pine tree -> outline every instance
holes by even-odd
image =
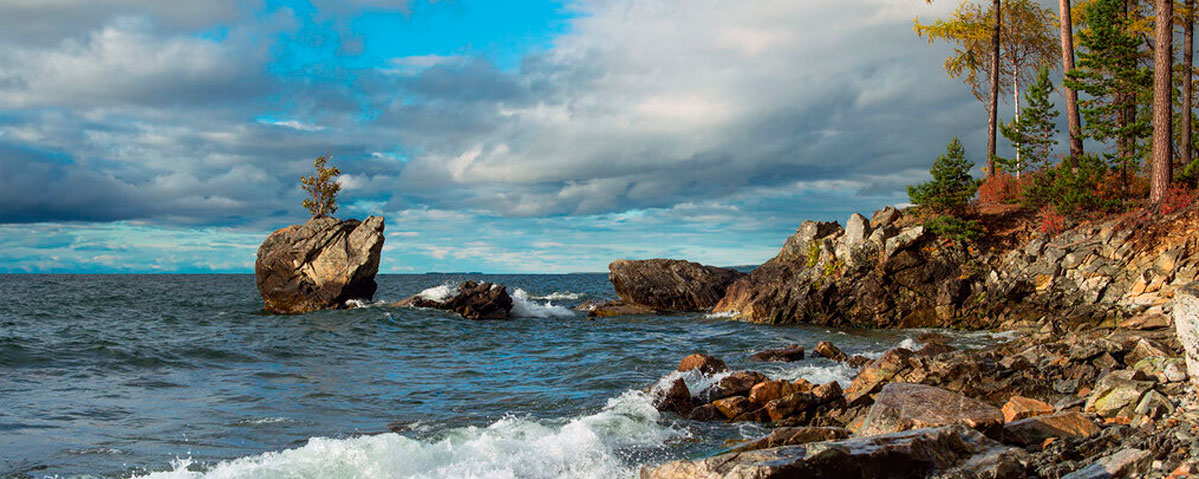
[[[337,209],[337,198],[341,185],[336,182],[336,177],[342,173],[338,167],[326,167],[329,156],[321,155],[314,162],[314,167],[316,174],[301,178],[302,187],[311,197],[302,201],[302,206],[308,210],[314,218],[332,215]]]
[[[966,206],[977,190],[979,181],[971,176],[970,171],[975,164],[965,159],[965,148],[956,136],[947,145],[947,151],[935,160],[930,170],[932,180],[913,186],[908,186],[907,190],[910,201],[914,204],[928,208],[937,213],[955,213]]]
[[[1001,127],[1002,134],[1017,148],[1019,155],[1014,159],[997,158],[997,165],[1003,170],[1018,175],[1030,169],[1040,169],[1048,165],[1053,148],[1057,144],[1056,135],[1058,131],[1055,120],[1059,113],[1049,98],[1055,88],[1049,77],[1049,70],[1047,66],[1042,66],[1034,83],[1029,86],[1025,97],[1027,104],[1020,117],[1014,119],[1006,125]]]
[[[1134,30],[1132,17],[1124,0],[1096,0],[1085,6],[1084,14],[1088,28],[1080,32],[1080,53],[1076,69],[1067,73],[1065,82],[1068,87],[1087,94],[1090,98],[1080,101],[1080,112],[1085,120],[1084,136],[1101,141],[1116,140],[1116,151],[1105,155],[1109,163],[1123,173],[1127,185],[1128,176],[1136,169],[1144,152],[1143,141],[1151,134],[1150,112],[1145,101],[1151,95],[1152,71],[1141,63],[1146,56],[1142,40]]]

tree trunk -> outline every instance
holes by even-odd
[[[1081,124],[1078,106],[1078,96],[1076,91],[1067,87],[1063,86],[1067,112],[1071,161],[1073,165],[1074,158],[1084,154],[1081,132]],[[1069,72],[1074,69],[1074,52],[1072,32],[1072,24],[1070,0],[1059,0],[1059,11],[1061,35],[1063,73]]]
[[[1151,179],[1150,203],[1154,205],[1160,204],[1169,186],[1172,163],[1171,144],[1172,138],[1171,129],[1172,117],[1171,110],[1172,102],[1171,93],[1173,13],[1173,0],[1156,0],[1154,74],[1153,135],[1153,164]]]
[[[1192,155],[1191,146],[1192,123],[1191,113],[1193,105],[1193,56],[1194,0],[1186,0],[1186,10],[1183,20],[1184,35],[1182,48],[1184,73],[1182,83],[1182,120],[1180,126],[1181,130],[1180,134],[1181,164],[1185,168],[1190,164]]]
[[[1020,99],[1019,97],[1020,91],[1018,79],[1018,69],[1014,67],[1012,84],[1013,88],[1014,112],[1014,120],[1017,124],[1020,120]],[[1021,150],[1020,152],[1021,142],[1016,140],[1015,145],[1016,149],[1015,156],[1015,161],[1016,177],[1020,178],[1023,167],[1021,160]]]
[[[991,77],[989,109],[987,160],[986,165],[986,176],[991,177],[995,175],[995,168],[994,159],[996,152],[997,119],[1000,67],[1000,34],[1002,23],[1000,0],[993,0],[993,7],[995,14],[994,24],[992,32],[992,41],[993,47],[991,57]]]

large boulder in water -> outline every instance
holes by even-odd
[[[454,312],[467,319],[476,320],[498,320],[509,319],[513,304],[513,300],[506,290],[505,286],[488,282],[478,283],[471,281],[465,281],[456,287],[445,291],[443,296],[435,297],[422,293],[397,303],[398,306],[412,306],[437,309]]]
[[[274,232],[260,245],[255,266],[256,282],[267,312],[283,314],[292,314],[344,307],[349,300],[371,300],[377,288],[375,281],[384,240],[384,218],[371,215],[364,221],[317,217],[299,225],[292,225]]]
[[[624,301],[663,311],[707,311],[724,296],[727,287],[745,274],[735,270],[704,265],[681,260],[659,259],[643,260],[616,260],[609,265],[610,279],[618,296]]]

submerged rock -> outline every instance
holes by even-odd
[[[710,310],[724,295],[728,286],[745,274],[738,271],[679,260],[652,259],[648,260],[615,260],[609,266],[609,278],[618,296],[626,302],[662,311],[693,312]]]
[[[732,452],[704,459],[675,461],[658,466],[647,466],[641,470],[641,479],[775,479],[811,477],[816,478],[923,478],[940,473],[965,477],[1024,478],[1024,462],[1028,454],[1018,449],[1003,446],[974,431],[958,426],[910,431],[896,434],[775,447],[757,450]]]
[[[589,317],[600,318],[622,316],[647,315],[652,315],[658,312],[652,308],[619,300],[599,302],[588,301],[581,304],[574,309],[578,311],[587,312]]]
[[[289,226],[273,232],[258,249],[255,271],[257,287],[263,299],[266,311],[281,314],[295,314],[319,310],[345,307],[348,300],[371,300],[378,286],[375,281],[384,240],[384,218],[372,215],[365,220],[340,220],[330,217],[313,218],[303,224]]]
[[[695,353],[682,359],[678,367],[678,371],[684,372],[696,369],[705,374],[713,374],[723,372],[727,370],[725,363],[718,358],[700,353]]]
[[[476,320],[500,320],[509,319],[513,304],[513,300],[506,290],[505,286],[488,282],[478,283],[471,281],[465,281],[450,292],[452,296],[441,298],[432,298],[418,295],[397,303],[398,306],[412,306],[436,309],[454,312],[467,319]]]
[[[752,354],[750,357],[751,360],[766,362],[792,362],[804,359],[805,353],[804,348],[792,343],[789,347],[765,350]]]

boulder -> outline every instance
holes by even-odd
[[[692,411],[694,404],[690,393],[683,379],[679,378],[671,382],[669,386],[664,388],[656,388],[651,391],[651,401],[655,408],[661,411],[670,411],[680,415],[686,416]]]
[[[1055,408],[1051,405],[1035,399],[1019,396],[1013,396],[1009,400],[1002,408],[1005,422],[1011,422],[1032,417],[1048,414],[1055,412]]]
[[[843,397],[843,392],[838,382],[834,381],[829,382],[815,387],[810,391],[818,400],[820,404],[828,403]]]
[[[725,398],[732,396],[747,396],[756,384],[770,380],[765,375],[751,371],[736,371],[720,379],[705,392],[705,395],[710,401]]]
[[[923,478],[940,473],[963,477],[990,477],[996,479],[1023,478],[1027,455],[1023,451],[1001,445],[974,431],[959,426],[909,431],[896,434],[775,447],[757,450],[732,452],[703,459],[676,461],[657,466],[645,466],[641,472],[641,479],[748,479],[835,478],[890,479]]]
[[[477,283],[473,281],[465,281],[451,291],[452,296],[443,298],[434,298],[417,295],[396,304],[403,306],[411,306],[436,309],[454,312],[467,319],[476,320],[500,320],[509,319],[513,304],[513,300],[506,290],[505,286],[489,282]]]
[[[746,274],[735,270],[704,265],[680,260],[651,259],[647,260],[616,260],[609,265],[609,278],[618,296],[624,301],[662,311],[708,311],[724,296],[728,286]]]
[[[879,358],[864,367],[845,391],[845,397],[851,406],[869,404],[864,401],[869,400],[869,395],[878,391],[898,373],[908,367],[908,359],[912,357],[914,353],[906,348],[897,348],[889,351]]]
[[[799,387],[795,384],[791,382],[783,380],[777,380],[775,381],[764,381],[754,385],[751,390],[748,397],[753,402],[760,405],[764,405],[771,401],[794,393],[799,391]]]
[[[898,252],[906,249],[916,244],[925,237],[924,226],[917,225],[903,229],[899,234],[886,240],[884,250],[886,258],[891,258]]]
[[[274,232],[259,246],[255,268],[255,276],[258,289],[263,299],[266,311],[279,314],[295,314],[319,310],[345,307],[348,300],[371,300],[378,286],[375,281],[384,240],[384,218],[372,216],[364,220],[340,220],[330,217],[313,218],[303,224],[287,226]]]
[[[750,356],[751,360],[767,362],[792,362],[804,359],[804,348],[792,343],[789,347],[765,350],[755,353]]]
[[[740,416],[753,409],[761,407],[754,404],[744,396],[733,396],[727,398],[716,400],[711,403],[724,417],[731,420]]]
[[[714,374],[726,371],[727,368],[724,362],[718,358],[700,353],[695,353],[682,359],[678,367],[678,371],[684,372],[696,369],[705,374]]]
[[[1118,326],[1123,329],[1138,330],[1151,330],[1171,327],[1171,321],[1170,317],[1163,313],[1159,312],[1148,313],[1148,312],[1133,317],[1121,322]]]
[[[1093,463],[1072,473],[1062,476],[1062,479],[1107,479],[1119,477],[1125,477],[1133,473],[1143,470],[1153,459],[1153,454],[1149,451],[1132,448],[1126,448],[1108,456],[1104,457]]]
[[[859,433],[863,435],[885,434],[913,429],[959,424],[978,430],[991,437],[1002,437],[1003,414],[999,409],[972,398],[931,386],[908,383],[891,383],[884,387],[866,416]]]
[[[777,422],[805,411],[811,408],[822,404],[820,398],[810,392],[796,392],[789,395],[770,401],[766,404],[765,409],[771,421]]]
[[[804,427],[781,427],[773,429],[767,436],[744,444],[734,448],[732,452],[740,452],[764,449],[783,446],[792,446],[824,441],[847,439],[851,433],[844,428],[834,427],[816,427],[806,426]]]
[[[1104,417],[1132,417],[1134,409],[1145,393],[1153,389],[1155,382],[1146,380],[1146,376],[1141,371],[1131,370],[1121,370],[1111,372],[1098,380],[1087,399],[1084,410],[1088,412],[1094,412]]]
[[[828,341],[820,341],[813,350],[814,354],[836,361],[841,362],[847,361],[848,356],[833,344]]]
[[[871,228],[868,220],[863,216],[857,213],[853,213],[846,222],[844,237],[844,241],[846,245],[851,247],[859,244],[865,241],[871,233]]]
[[[1193,282],[1177,289],[1175,293],[1175,303],[1173,312],[1175,329],[1178,338],[1185,350],[1185,358],[1187,365],[1187,372],[1193,386],[1199,387],[1199,282]]]
[[[1041,445],[1046,439],[1055,438],[1086,439],[1100,433],[1101,429],[1094,422],[1077,412],[1062,412],[1054,414],[1037,416],[1008,423],[1004,425],[1004,441],[1024,447]]]
[[[890,226],[897,222],[902,216],[902,212],[892,206],[887,206],[882,209],[875,212],[872,217],[871,222],[872,227],[876,228]]]

